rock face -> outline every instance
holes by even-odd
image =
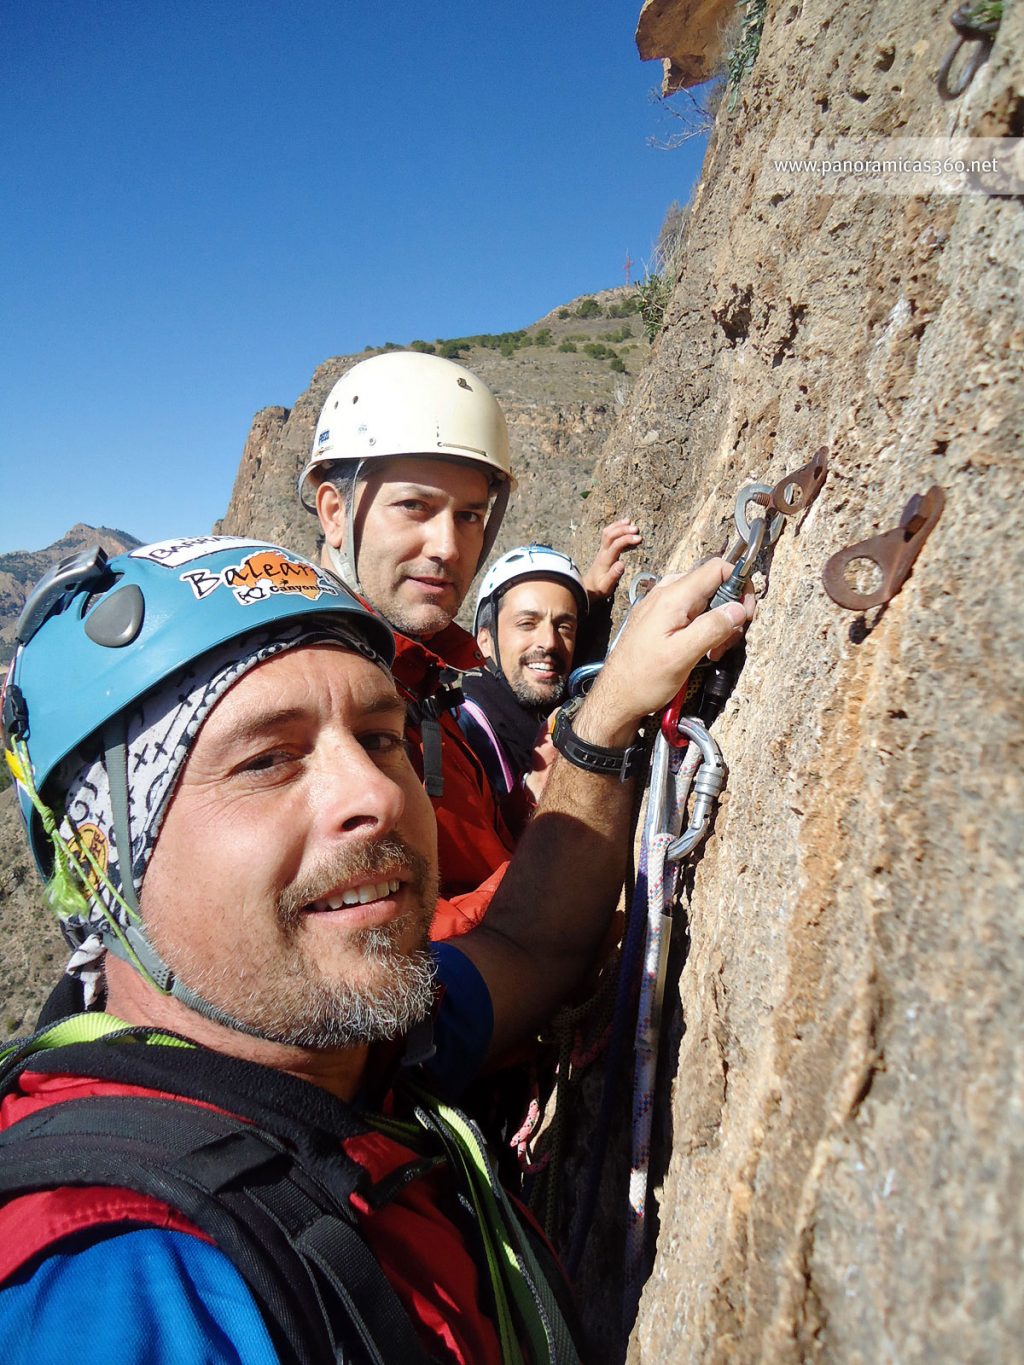
[[[469,347],[458,359],[487,382],[500,400],[509,425],[513,467],[519,483],[495,550],[496,554],[532,538],[564,545],[582,516],[598,452],[632,386],[633,374],[647,357],[638,318],[608,316],[606,309],[624,304],[630,290],[603,291],[592,296],[601,312],[595,316],[577,316],[582,300],[576,300],[524,329],[529,339],[545,333],[549,340],[503,355],[499,349],[478,344]],[[228,511],[216,529],[226,534],[248,533],[266,536],[315,557],[319,554],[319,528],[316,518],[299,507],[295,482],[309,455],[319,412],[336,380],[365,355],[329,359],[316,370],[310,385],[291,408],[270,407],[257,414],[247,439]],[[585,346],[606,344],[610,333],[627,339],[611,343],[627,368],[624,373],[611,370],[608,358],[586,353]],[[573,352],[559,349],[572,338]]]
[[[723,51],[724,37],[735,16],[736,5],[730,0],[646,0],[639,16],[635,37],[639,54],[643,60],[661,58],[663,62],[663,94],[667,95],[710,80],[715,73]]]
[[[1024,1000],[1020,874],[1024,725],[1019,684],[1022,634],[1012,598],[1024,561],[1015,515],[1024,465],[1021,199],[835,193],[819,178],[794,174],[784,191],[764,192],[772,144],[785,140],[816,156],[832,137],[1024,134],[1024,9],[1010,6],[990,60],[958,103],[940,103],[933,80],[951,37],[945,4],[808,4],[770,7],[760,53],[733,116],[721,110],[681,256],[687,265],[653,356],[604,449],[582,531],[589,534],[625,497],[646,534],[649,563],[681,567],[722,548],[736,491],[751,477],[773,483],[827,445],[832,467],[820,496],[761,558],[759,606],[736,689],[714,727],[731,770],[716,827],[685,884],[690,950],[669,979],[656,1153],[656,1247],[627,1356],[631,1362],[1006,1361],[1018,1358],[1024,1318],[1022,1011]],[[907,499],[935,483],[945,489],[946,507],[902,591],[886,606],[858,615],[835,606],[822,589],[821,568],[835,550],[896,526]],[[598,1359],[622,1359],[614,1341],[626,1184],[620,1168],[608,1178],[582,1281]]]

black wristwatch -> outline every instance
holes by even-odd
[[[580,697],[572,700],[558,712],[552,738],[553,746],[574,765],[586,771],[617,777],[622,783],[642,774],[646,760],[645,747],[641,739],[626,748],[610,748],[590,743],[579,738],[573,730],[571,723],[585,698]]]

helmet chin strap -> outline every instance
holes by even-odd
[[[326,548],[332,570],[348,585],[361,592],[361,588],[355,569],[344,550],[327,543]]]

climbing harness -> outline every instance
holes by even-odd
[[[900,591],[923,547],[925,541],[938,521],[944,506],[944,493],[940,486],[934,484],[925,494],[912,496],[906,505],[896,528],[840,550],[827,561],[823,573],[823,583],[829,595],[838,605],[854,611],[863,611],[887,603]],[[858,561],[870,561],[881,574],[881,583],[871,591],[858,591],[847,579],[847,568]]]
[[[1003,5],[1000,0],[979,0],[978,3],[960,5],[948,18],[957,35],[947,52],[936,76],[936,83],[939,95],[945,101],[955,100],[965,92],[984,63],[988,60],[1002,19]],[[966,60],[958,77],[951,83],[952,70],[961,48],[969,44],[974,46]]]

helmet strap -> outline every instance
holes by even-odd
[[[355,521],[358,483],[361,476],[365,461],[359,460],[355,466],[350,479],[347,501],[346,543],[343,557],[347,559],[349,567],[348,581],[357,592],[362,592],[358,571],[358,548],[356,544]]]
[[[511,481],[506,478],[500,482],[494,498],[485,528],[481,552],[476,571],[480,571],[493,548],[508,505],[511,491]]]

